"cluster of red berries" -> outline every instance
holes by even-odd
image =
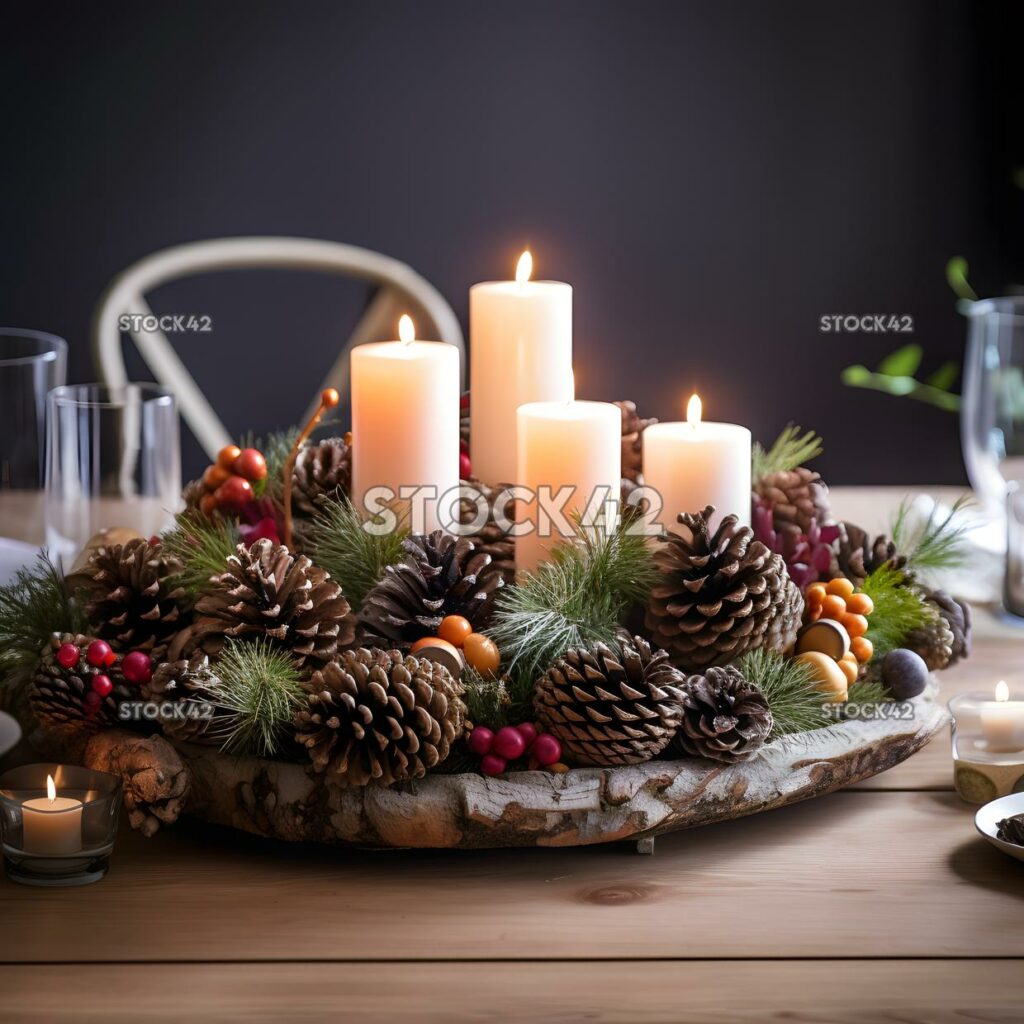
[[[557,738],[548,733],[539,733],[535,725],[528,722],[515,726],[505,726],[496,733],[487,727],[479,726],[473,729],[468,738],[467,744],[471,752],[481,758],[480,769],[484,775],[496,776],[506,772],[509,763],[528,755],[530,771],[559,764],[562,754],[562,747]]]
[[[151,679],[153,672],[153,662],[149,655],[140,651],[126,653],[120,660],[121,674],[127,682],[137,685],[142,685]],[[91,715],[98,710],[103,699],[113,692],[113,682],[105,672],[99,672],[92,677],[90,690],[83,698],[83,704]],[[105,641],[96,639],[90,642],[85,651],[85,659],[88,665],[98,669],[110,669],[118,663],[118,656]],[[56,658],[60,665],[69,670],[77,668],[83,654],[77,644],[65,643],[57,649]]]
[[[238,515],[262,492],[267,474],[267,465],[263,454],[255,448],[242,449],[235,445],[228,445],[221,449],[215,462],[204,471],[202,481],[205,491],[200,502],[201,511],[208,516],[216,511],[229,515]]]

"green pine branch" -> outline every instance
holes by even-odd
[[[806,732],[827,726],[832,722],[824,710],[824,697],[813,686],[813,668],[804,662],[786,658],[779,654],[762,648],[756,648],[742,657],[736,664],[745,679],[759,688],[767,700],[772,713],[773,725],[770,739],[792,734]]]
[[[223,519],[213,519],[196,512],[185,512],[176,516],[175,526],[162,537],[162,548],[164,553],[177,559],[183,567],[176,575],[176,579],[193,601],[213,576],[221,574],[225,571],[227,559],[235,553],[240,538],[236,522]]]
[[[868,620],[869,624],[867,639],[871,641],[874,651],[873,658],[878,659],[891,651],[904,645],[910,633],[932,621],[936,613],[926,602],[922,593],[915,587],[909,586],[905,570],[896,568],[887,562],[872,572],[865,581],[862,589],[872,600],[874,609]]]
[[[912,571],[926,573],[960,568],[967,562],[968,548],[964,537],[973,529],[973,524],[964,521],[961,513],[973,503],[969,496],[963,496],[956,501],[947,515],[940,520],[938,516],[938,505],[934,504],[925,522],[912,526],[909,522],[910,502],[905,499],[901,504],[893,520],[890,533],[897,551],[907,559],[907,568]]]
[[[801,432],[801,428],[791,423],[782,431],[767,451],[760,443],[755,443],[752,454],[752,478],[755,483],[772,473],[788,471],[803,465],[823,452],[823,440],[813,431]]]

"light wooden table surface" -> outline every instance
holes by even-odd
[[[0,1022],[242,1021],[477,1022],[677,1022],[1024,1021],[1024,865],[1009,859],[975,836],[971,810],[952,793],[948,734],[943,733],[924,751],[887,774],[828,797],[750,818],[659,838],[652,858],[614,847],[469,853],[370,853],[290,846],[185,822],[149,841],[124,831],[109,878],[89,888],[43,891],[0,882]],[[981,614],[973,659],[941,676],[945,696],[1024,675],[1024,638]],[[896,492],[837,492],[837,507],[881,522]]]

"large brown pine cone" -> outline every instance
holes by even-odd
[[[460,524],[479,523],[481,517],[483,505],[487,505],[487,520],[475,533],[466,535],[474,544],[477,552],[489,555],[491,559],[490,567],[501,575],[506,585],[511,585],[515,579],[515,539],[510,536],[505,528],[495,521],[494,512],[501,495],[510,485],[500,484],[492,487],[476,479],[461,482],[473,492],[473,497],[464,497],[460,502]],[[515,522],[515,501],[510,497],[498,511],[503,513],[506,520],[510,524]]]
[[[568,761],[581,765],[612,766],[645,762],[661,752],[669,743],[680,721],[678,688],[685,678],[672,666],[665,651],[654,652],[646,641],[639,637],[621,640],[614,648],[600,643],[584,648],[569,649],[537,682],[534,698],[534,713],[547,731],[559,738]]]
[[[423,637],[435,635],[442,619],[449,615],[463,616],[478,629],[485,626],[491,615],[496,594],[504,584],[503,576],[491,566],[491,556],[476,549],[472,541],[464,537],[456,538],[439,530],[427,535],[413,535],[404,542],[406,554],[400,563],[387,567],[384,578],[367,594],[358,617],[368,636],[381,638],[400,644],[410,644]]]
[[[833,519],[827,488],[816,471],[803,467],[771,473],[754,483],[754,493],[771,507],[775,531],[781,532],[790,531],[801,534],[809,534],[815,523],[820,526],[831,523]]]
[[[861,587],[868,576],[883,565],[888,563],[897,570],[905,569],[906,563],[905,557],[899,555],[892,540],[883,534],[873,538],[865,531],[854,524],[845,521],[840,524],[840,539],[836,560],[837,574],[849,579],[855,586]],[[907,574],[907,582],[912,582],[912,576]]]
[[[145,700],[161,703],[173,703],[176,707],[161,715],[161,728],[164,733],[177,740],[220,746],[226,741],[230,732],[231,716],[222,704],[221,695],[223,685],[204,652],[197,650],[191,657],[163,663],[156,667],[149,682],[142,685],[141,692]]]
[[[731,763],[748,759],[759,749],[771,733],[773,720],[767,700],[758,688],[744,679],[739,670],[732,666],[708,668],[704,673],[687,677],[682,688],[683,717],[677,736],[678,744],[690,755]]]
[[[136,697],[116,667],[95,668],[86,661],[86,652],[89,645],[96,638],[79,634],[58,634],[54,633],[44,648],[32,678],[29,693],[30,706],[39,722],[50,730],[79,730],[90,732],[116,724],[118,704]],[[88,698],[92,706],[87,701],[87,695],[92,692],[92,679],[99,674],[107,675],[114,685],[113,691],[104,698]],[[67,669],[56,660],[56,652],[65,644],[73,644],[79,651],[79,661],[73,668]]]
[[[291,654],[298,669],[317,668],[329,662],[340,650],[354,642],[356,619],[338,584],[304,555],[292,555],[285,547],[263,538],[248,548],[241,543],[227,562],[226,571],[210,580],[196,600],[194,626],[178,635],[168,653],[170,661],[188,658],[199,648],[213,659],[219,654],[227,638],[267,637]]]
[[[715,509],[709,505],[701,514],[679,514],[679,521],[691,533],[689,538],[673,533],[661,537],[662,545],[655,555],[660,577],[652,589],[645,622],[655,644],[667,650],[674,665],[689,672],[717,664],[730,662],[749,650],[767,643],[778,644],[789,634],[782,627],[770,632],[775,619],[787,611],[789,578],[783,559],[756,540],[750,528],[739,526],[735,515],[726,516],[712,535],[707,525]]]
[[[466,710],[461,698],[462,687],[442,665],[395,651],[361,648],[343,653],[338,660],[315,672],[305,686],[308,696],[306,705],[297,712],[294,722],[297,742],[308,748],[315,771],[327,773],[331,781],[343,787],[361,787],[374,780],[388,786],[400,780],[420,778],[448,757],[453,743],[462,733]]]
[[[621,474],[623,478],[635,484],[640,481],[642,474],[642,432],[649,426],[658,422],[656,418],[643,418],[639,416],[635,403],[631,401],[619,401],[613,403],[620,409],[622,420]]]
[[[185,592],[175,578],[182,566],[177,560],[163,554],[161,545],[139,538],[123,544],[97,547],[78,576],[85,581],[87,593],[87,616],[98,637],[107,641],[118,652],[145,651],[157,662],[161,659],[171,639],[187,622],[185,607]]]

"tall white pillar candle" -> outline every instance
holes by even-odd
[[[446,518],[446,507],[457,496],[459,457],[459,397],[460,373],[458,348],[445,343],[415,340],[412,321],[404,315],[400,323],[401,341],[373,343],[356,346],[351,352],[352,456],[353,499],[357,509],[367,511],[367,492],[385,487],[399,499],[392,504],[403,514],[412,511],[410,526],[414,532],[428,532],[451,523]],[[402,488],[428,488],[426,501],[401,499]]]
[[[558,506],[568,524],[572,524],[572,515],[598,511],[599,505],[590,503],[596,493],[601,500],[600,511],[609,530],[616,526],[621,482],[621,411],[613,404],[584,401],[525,403],[517,412],[518,461],[517,483],[536,495],[543,487],[553,496],[566,485],[572,489],[565,503]],[[552,519],[549,526],[543,507],[536,499],[517,502],[517,522],[531,522],[535,529],[516,538],[516,571],[531,571],[550,558],[551,549],[573,533],[571,526],[565,526]]]
[[[710,504],[717,509],[711,525],[716,526],[726,514],[737,514],[740,524],[749,526],[751,519],[751,431],[739,425],[702,421],[699,397],[691,397],[687,412],[687,422],[669,422],[650,425],[643,433],[643,472],[645,485],[660,493],[662,503],[657,522],[667,529],[680,532],[685,529],[677,523],[677,514],[698,512]]]
[[[548,401],[569,401],[572,397],[572,288],[567,283],[529,280],[533,261],[527,251],[520,260],[515,281],[479,283],[470,288],[470,374],[471,458],[474,476],[491,484],[516,482],[516,411],[521,404]]]

